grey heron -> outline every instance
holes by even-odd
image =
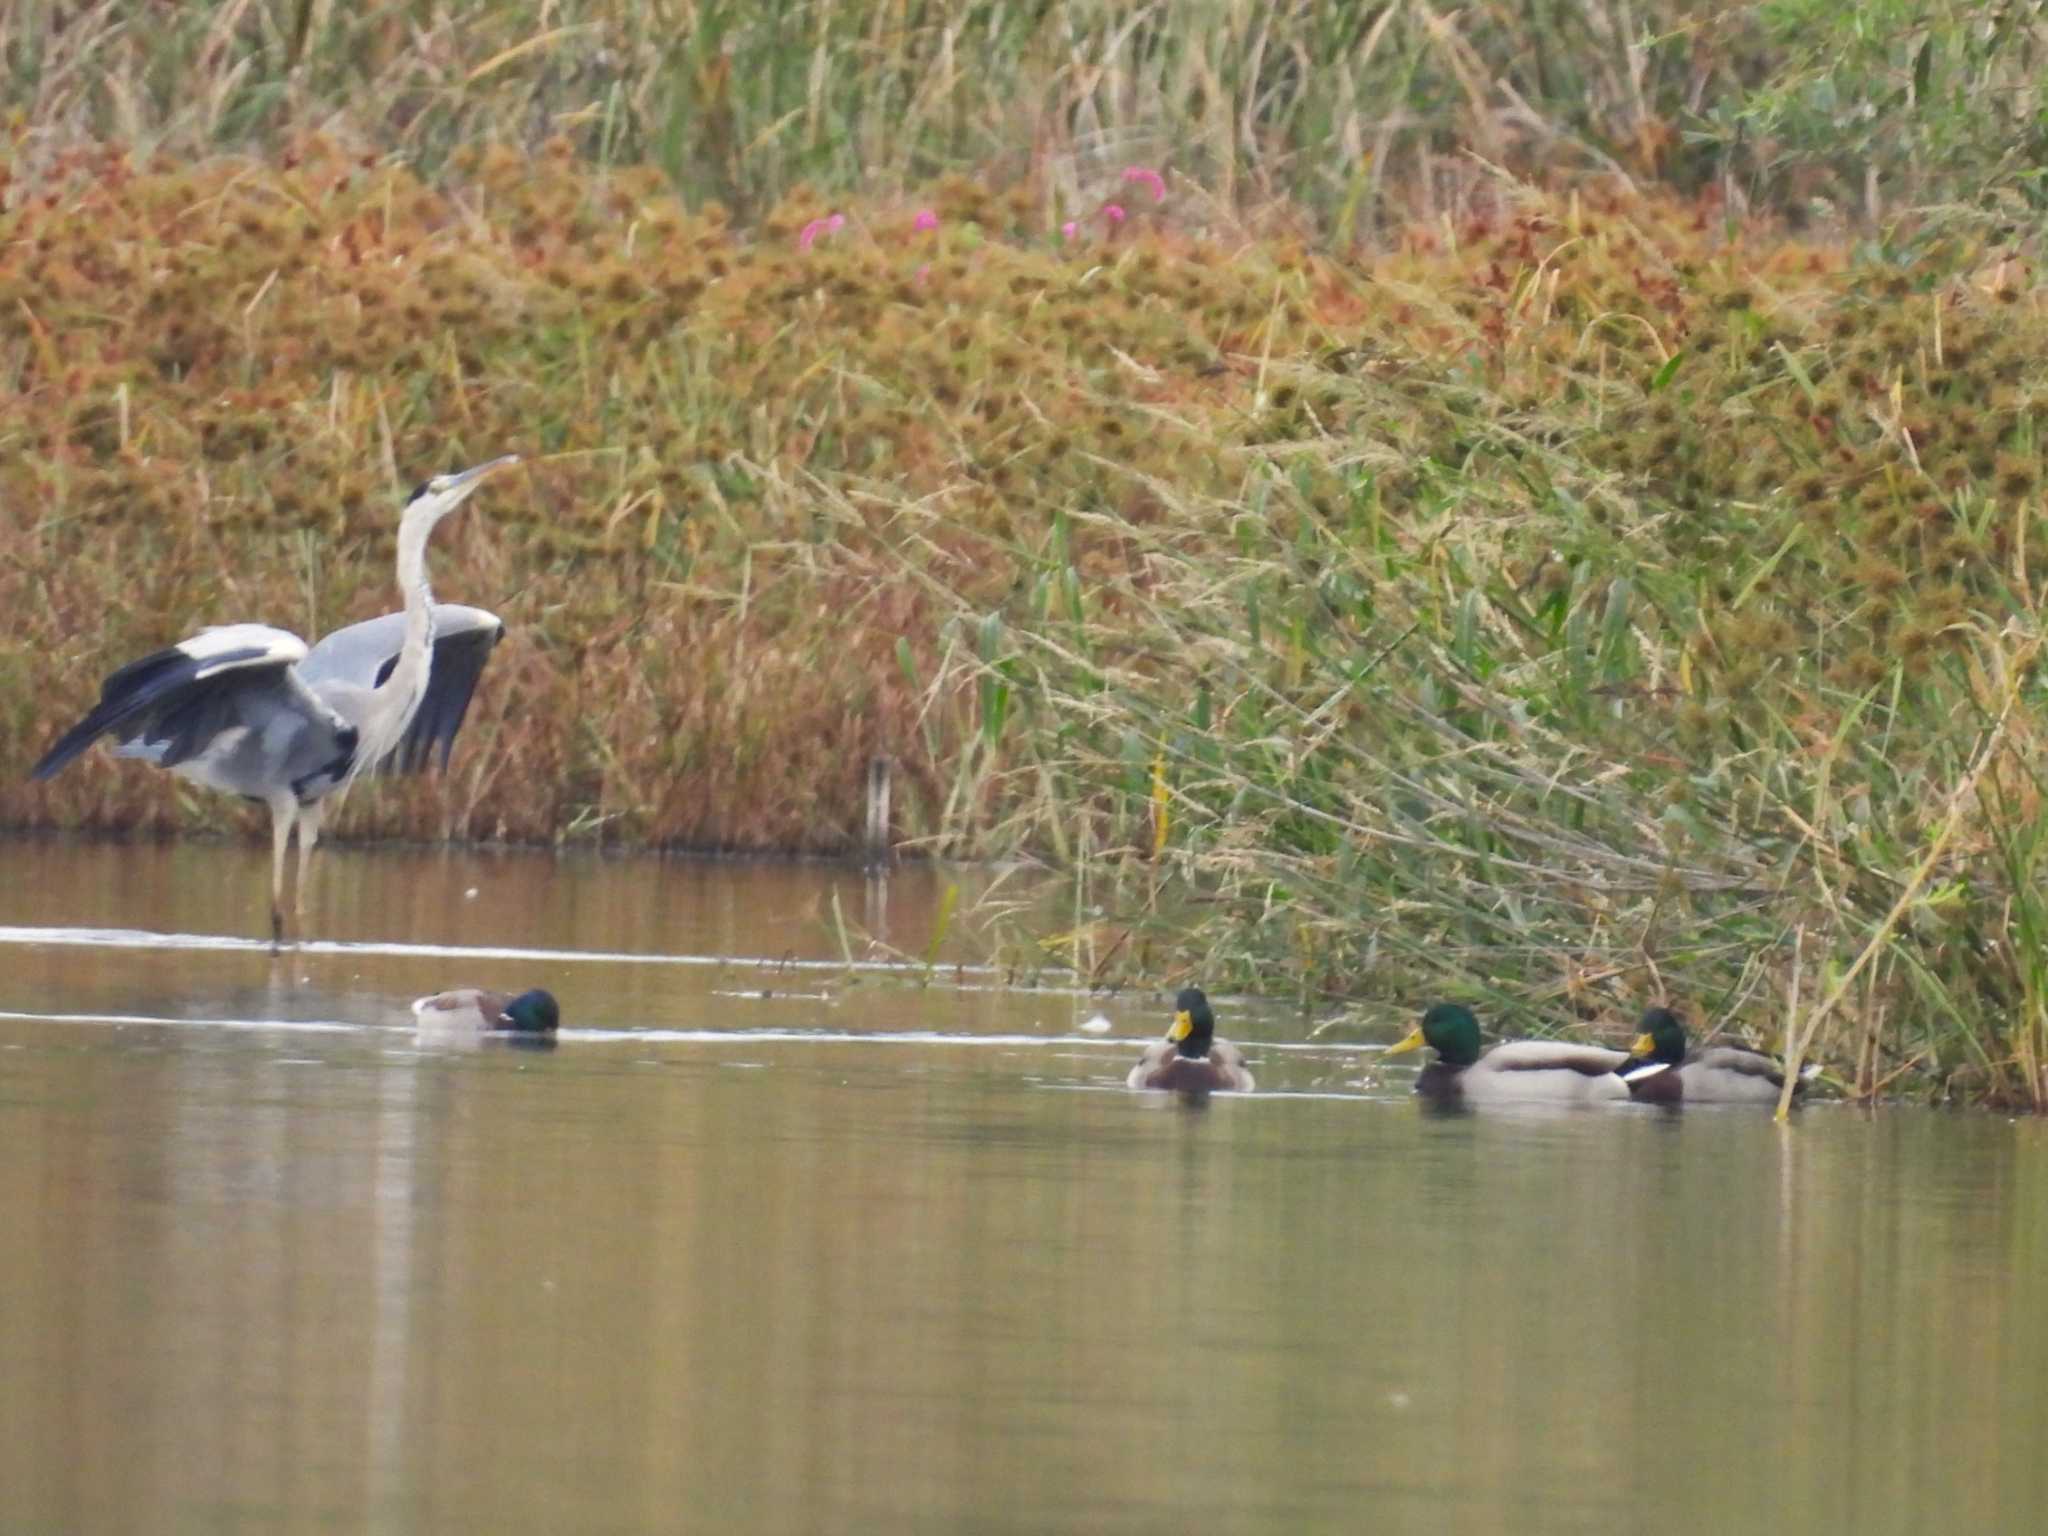
[[[105,734],[116,738],[116,756],[139,758],[207,787],[265,803],[271,812],[273,839],[271,914],[273,948],[283,945],[283,868],[295,828],[300,850],[294,914],[302,917],[307,862],[318,839],[325,800],[368,771],[407,772],[424,767],[437,749],[444,768],[482,670],[503,628],[500,619],[480,609],[434,602],[426,573],[425,550],[433,529],[495,472],[518,461],[510,455],[426,481],[408,499],[397,534],[396,572],[404,609],[340,629],[310,647],[288,631],[250,622],[217,626],[123,666],[105,678],[98,705],[55,742],[31,771],[31,779],[49,779]]]

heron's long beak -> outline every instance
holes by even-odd
[[[1653,1053],[1656,1048],[1654,1040],[1649,1033],[1645,1032],[1636,1036],[1629,1049],[1629,1055],[1633,1058],[1647,1057]]]
[[[1177,1012],[1166,1036],[1170,1042],[1177,1043],[1187,1038],[1192,1031],[1192,1022],[1191,1013],[1184,1009]]]
[[[518,454],[508,454],[483,463],[451,477],[443,491],[466,495],[491,474],[501,469],[517,464],[519,460]]]
[[[1387,1048],[1385,1054],[1389,1056],[1408,1052],[1422,1047],[1426,1042],[1421,1028],[1417,1026],[1397,1043]]]

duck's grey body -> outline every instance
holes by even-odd
[[[1488,1049],[1474,1065],[1453,1071],[1440,1062],[1424,1069],[1424,1076],[1438,1072],[1442,1078],[1428,1086],[1418,1081],[1418,1091],[1439,1096],[1454,1095],[1473,1103],[1514,1102],[1594,1103],[1627,1101],[1630,1090],[1614,1072],[1629,1059],[1624,1051],[1552,1041],[1511,1041]]]
[[[551,1037],[559,1028],[559,1009],[554,997],[543,989],[533,989],[515,996],[478,988],[458,988],[418,999],[410,1006],[421,1032],[478,1035],[501,1033]]]
[[[1780,1065],[1767,1055],[1737,1047],[1711,1047],[1688,1055],[1683,1062],[1660,1071],[1639,1069],[1622,1077],[1637,1100],[1662,1103],[1722,1103],[1775,1105],[1781,1097],[1784,1078]]]
[[[1214,1042],[1205,1056],[1185,1057],[1173,1042],[1160,1041],[1149,1044],[1126,1078],[1128,1088],[1191,1092],[1253,1092],[1255,1079],[1240,1049],[1227,1042]]]

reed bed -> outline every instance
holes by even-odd
[[[1252,213],[1313,221],[1340,243],[1390,232],[1412,213],[1455,209],[1492,168],[1560,178],[1602,172],[1695,191],[1713,184],[1736,206],[1876,221],[1901,208],[1940,202],[2027,221],[2042,207],[2043,0],[1988,6],[1782,0],[1760,7],[1682,0],[1523,0],[1480,10],[1316,0],[777,0],[494,0],[456,5],[392,0],[197,0],[181,5],[0,0],[0,100],[32,165],[84,140],[111,140],[188,157],[257,150],[315,131],[406,159],[431,174],[479,142],[534,149],[558,135],[598,166],[656,166],[691,200],[718,199],[747,222],[804,186],[895,195],[952,171],[1034,180],[1072,199],[1124,164],[1172,161],[1220,222]]]
[[[1559,52],[1544,102],[1577,101],[1571,128],[1539,135],[1488,86],[1432,99],[1424,85],[1466,55],[1415,11],[1353,37],[1345,6],[1213,6],[1177,28],[1145,8],[691,7],[487,7],[470,17],[293,3],[189,7],[147,32],[121,8],[0,11],[15,131],[0,193],[0,452],[0,820],[17,827],[256,832],[216,798],[97,757],[42,786],[22,775],[112,665],[208,622],[257,617],[312,633],[387,609],[397,504],[425,473],[511,449],[530,459],[442,530],[432,557],[441,596],[492,606],[510,624],[447,776],[351,797],[340,834],[840,853],[860,847],[869,762],[896,764],[895,835],[906,853],[1023,859],[1060,870],[1060,907],[978,912],[1020,974],[1056,960],[1107,984],[1185,974],[1383,1011],[1461,994],[1507,1018],[1612,1018],[1653,993],[1686,999],[1728,1030],[1816,1056],[1849,1088],[2038,1104],[2047,1088],[2039,698],[2044,298],[2011,211],[2030,194],[1979,144],[1965,207],[1864,232],[1757,211],[1779,176],[1803,207],[1850,204],[1855,166],[1797,155],[1800,54],[1777,51],[1781,154],[1765,172],[1664,137],[1678,65],[1591,10],[1615,44]],[[1867,204],[1938,173],[1965,136],[1933,129],[1862,146]],[[1923,99],[1964,65],[1995,84],[2031,44],[2024,28],[1988,54],[1926,27],[1903,67]],[[1346,60],[1353,73],[1288,95],[1286,58]],[[870,58],[865,98],[835,72],[849,46]],[[1703,65],[1699,122],[1737,65]],[[1515,175],[1544,144],[1576,174]],[[1405,56],[1406,95],[1372,71]]]

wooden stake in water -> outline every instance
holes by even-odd
[[[891,853],[890,830],[891,761],[886,756],[876,755],[870,759],[867,779],[866,856],[871,863],[887,863]]]

